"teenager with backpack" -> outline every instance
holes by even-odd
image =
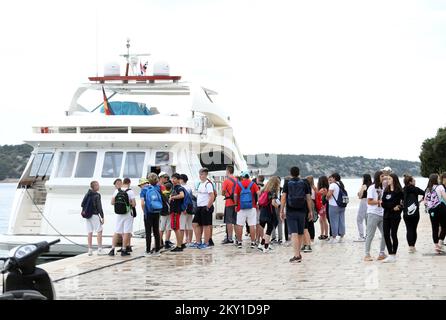
[[[246,222],[248,223],[250,230],[251,248],[256,248],[256,230],[255,232],[257,221],[257,211],[256,194],[258,197],[260,191],[258,185],[253,181],[250,178],[249,172],[245,171],[241,173],[242,180],[237,182],[237,184],[234,195],[234,200],[237,205],[236,209],[237,213],[236,238],[236,243],[238,248],[242,248],[242,239],[243,227]]]
[[[146,248],[145,257],[153,256],[156,257],[160,256],[161,245],[159,228],[160,214],[163,206],[160,186],[158,184],[158,177],[154,172],[148,175],[147,181],[148,185],[145,186],[141,192],[141,203],[143,207],[144,217]],[[155,241],[155,247],[152,251],[151,246],[152,233]]]
[[[193,228],[192,224],[194,212],[194,198],[193,194],[192,189],[189,185],[187,185],[188,180],[188,176],[185,174],[180,174],[180,185],[184,188],[186,192],[184,201],[185,209],[182,213],[180,219],[180,232],[181,232],[184,245],[181,246],[184,248],[192,243],[193,232]]]
[[[116,223],[115,232],[113,237],[112,248],[108,255],[115,256],[115,250],[118,240],[118,235],[122,235],[122,241],[121,256],[129,256],[131,251],[130,241],[133,230],[133,223],[134,219],[133,214],[133,208],[136,206],[135,195],[133,191],[130,187],[131,181],[129,178],[125,178],[122,183],[122,187],[115,190],[111,202],[114,207],[114,211],[116,215]]]
[[[208,172],[209,172],[207,168],[202,168],[199,172],[200,180],[196,189],[197,193],[197,210],[194,217],[193,222],[194,231],[195,233],[196,243],[195,247],[199,249],[205,249],[209,248],[211,236],[212,224],[212,215],[214,210],[214,206],[213,204],[216,196],[215,193],[215,189],[212,183],[208,178]],[[203,234],[205,239],[202,241]]]
[[[445,189],[443,185],[439,183],[439,176],[436,174],[431,174],[429,177],[428,185],[425,193],[425,197],[424,201],[428,211],[431,222],[432,228],[432,236],[435,247],[436,253],[441,254],[443,251],[442,246],[440,240],[444,241],[446,233],[446,207],[445,203],[446,199],[446,193]]]
[[[171,229],[175,232],[176,238],[176,247],[170,252],[183,252],[183,241],[182,234],[180,230],[180,220],[182,212],[187,208],[183,207],[186,190],[180,185],[180,174],[174,173],[171,178],[173,186],[172,192],[169,198]]]
[[[420,219],[419,204],[419,197],[423,196],[424,199],[424,191],[416,186],[415,179],[409,175],[404,176],[403,200],[403,217],[406,227],[406,238],[408,243],[409,249],[409,253],[415,253],[415,246],[417,238],[417,227]]]
[[[280,190],[280,181],[278,177],[271,177],[268,181],[265,187],[261,192],[258,204],[259,204],[260,214],[259,221],[260,225],[264,231],[264,235],[262,235],[262,242],[258,245],[258,249],[265,253],[271,250],[270,244],[271,234],[274,228],[277,226],[278,222],[276,214],[276,209],[279,207],[278,194]]]
[[[387,258],[382,261],[385,263],[392,263],[396,261],[396,255],[398,247],[398,240],[397,233],[401,218],[401,214],[403,207],[403,202],[404,194],[397,175],[391,172],[387,180],[388,184],[383,193],[382,206],[384,208],[383,227],[384,236],[387,248],[389,254]]]
[[[329,202],[330,221],[330,225],[332,233],[330,243],[343,242],[345,234],[345,209],[348,202],[347,192],[346,191],[340,176],[338,173],[333,173],[329,178],[329,189],[327,194],[327,198]],[[337,240],[337,236],[340,236],[339,240]]]
[[[101,198],[99,191],[99,183],[96,181],[92,181],[90,184],[90,188],[87,193],[84,197],[81,205],[82,209],[82,216],[86,219],[86,223],[88,239],[88,254],[89,256],[93,255],[92,241],[93,233],[95,232],[97,233],[98,255],[103,255],[104,253],[102,247],[102,235],[104,220],[104,215],[102,207]]]
[[[383,188],[382,184],[385,178],[385,175],[381,170],[374,173],[374,181],[372,185],[370,185],[367,191],[367,222],[366,231],[365,254],[364,261],[368,262],[373,260],[370,254],[371,245],[375,234],[377,229],[379,229],[381,236],[380,251],[377,260],[383,260],[388,257],[385,254],[385,241],[383,229],[383,219],[384,211],[382,205]]]
[[[309,185],[299,177],[300,171],[298,167],[293,167],[290,169],[291,179],[289,180],[285,180],[281,201],[281,219],[285,220],[285,205],[286,207],[286,219],[289,233],[290,233],[294,251],[294,256],[288,261],[292,263],[297,263],[302,261],[301,250],[301,246],[303,242],[305,223],[305,219],[312,220],[313,218],[311,195],[311,191]]]
[[[237,178],[234,177],[234,165],[228,165],[226,169],[226,173],[227,179],[224,180],[222,187],[222,194],[225,200],[224,221],[226,225],[226,236],[222,243],[223,244],[234,244],[233,236],[235,232],[234,228],[237,222],[237,217],[236,206],[234,200],[234,196],[235,190],[237,183]]]

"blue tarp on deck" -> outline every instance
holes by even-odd
[[[108,103],[114,115],[152,115],[152,114],[146,106],[146,104],[142,103],[123,101],[113,101]],[[101,113],[104,113],[104,107],[102,106],[100,110]]]

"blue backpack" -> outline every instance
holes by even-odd
[[[244,188],[243,184],[239,181],[238,183],[241,188],[240,199],[240,209],[252,209],[253,205],[252,201],[252,197],[251,188],[254,183],[252,180],[251,182],[247,188]]]
[[[181,211],[186,211],[186,213],[191,214],[195,213],[194,212],[194,208],[193,197],[192,193],[183,188],[183,191],[185,195],[183,202],[181,206]]]
[[[159,186],[156,186],[150,185],[147,190],[145,198],[145,208],[146,213],[148,213],[155,214],[160,213],[163,208],[163,202],[162,197],[159,190]]]
[[[335,198],[333,193],[333,198],[334,198],[338,207],[345,208],[349,202],[349,199],[347,191],[343,188],[342,188],[340,184],[336,183],[338,185],[339,189],[339,191],[338,198]]]

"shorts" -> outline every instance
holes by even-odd
[[[133,223],[134,219],[129,212],[126,214],[117,214],[116,217],[116,224],[115,233],[121,234],[128,233],[132,233],[133,231]]]
[[[237,225],[242,226],[244,226],[246,221],[248,224],[248,226],[255,226],[257,223],[257,211],[254,207],[250,209],[241,209],[237,214]]]
[[[292,211],[288,210],[286,217],[287,225],[289,234],[295,234],[302,235],[304,234],[305,222],[307,214],[306,212]]]
[[[181,213],[171,213],[170,216],[170,224],[171,230],[180,230],[180,219]]]
[[[211,208],[207,209],[207,207],[197,207],[197,211],[193,219],[193,223],[195,223],[199,225],[200,226],[211,226],[213,217],[214,206],[211,206]]]
[[[159,230],[162,232],[166,231],[170,231],[171,230],[170,215],[165,216],[161,216],[160,214],[160,225]]]
[[[193,215],[185,213],[182,213],[180,217],[180,230],[185,230],[190,231],[188,230],[193,230],[192,222],[193,218]]]
[[[224,212],[224,223],[229,224],[236,224],[237,222],[237,216],[236,207],[234,206],[226,206]]]
[[[91,218],[87,219],[85,219],[86,221],[87,233],[102,232],[103,228],[103,226],[100,222],[99,216],[95,214],[93,214]]]

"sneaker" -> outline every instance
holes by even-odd
[[[205,244],[200,244],[198,247],[198,249],[208,249],[211,247],[209,245]]]
[[[238,240],[237,244],[237,248],[240,249],[242,248],[242,242],[239,242]]]
[[[191,243],[190,243],[185,246],[188,248],[197,248],[199,244],[195,242]]]
[[[379,261],[384,260],[388,257],[384,254],[380,254],[377,259]]]
[[[169,240],[166,240],[165,243],[166,244],[170,245],[171,247],[175,244]]]
[[[255,249],[257,245],[256,242],[251,242],[250,248],[251,247],[253,249]]]
[[[272,238],[270,242],[277,242],[276,238]]]
[[[107,254],[110,256],[115,256],[115,249],[111,249],[109,253]]]
[[[305,247],[303,251],[306,253],[312,252],[312,249],[310,245],[309,245],[305,246]]]
[[[186,248],[186,244],[183,243],[181,246],[182,249],[185,249]]]
[[[368,255],[364,257],[364,261],[367,262],[373,261],[373,258],[369,255]]]
[[[302,261],[302,257],[301,256],[297,257],[293,256],[294,257],[290,259],[289,262],[292,263],[300,263]]]
[[[344,236],[341,236],[338,241],[338,243],[343,243],[344,241]]]
[[[415,247],[409,247],[409,251],[408,252],[412,254],[416,252],[416,251]]]
[[[169,252],[182,252],[183,250],[183,248],[181,247],[176,247]]]
[[[267,250],[267,248],[263,248],[260,250],[264,253],[268,253],[270,251],[269,247]]]
[[[386,263],[392,263],[396,262],[396,258],[395,255],[390,255],[381,262]]]
[[[306,245],[304,245],[301,247],[301,251],[304,251],[306,247]]]
[[[212,238],[210,238],[208,244],[210,246],[214,246],[214,242],[213,242]]]
[[[171,249],[172,247],[171,243],[170,245],[166,240],[164,248],[167,250]]]
[[[227,244],[232,244],[235,242],[233,240],[229,240],[226,238],[220,243],[224,245]]]
[[[353,241],[355,242],[365,242],[365,238],[363,237],[358,237],[358,238]]]
[[[144,255],[144,257],[151,257],[152,255],[152,253],[150,252],[145,252]]]
[[[89,248],[88,251],[88,256],[92,256],[93,254],[93,249]]]
[[[97,255],[100,256],[106,255],[106,254],[103,250],[102,248],[99,248],[97,252]]]
[[[133,247],[129,246],[127,248],[126,246],[126,251],[129,252],[133,252],[132,248]]]
[[[122,250],[121,252],[121,256],[128,256],[131,254],[125,250]]]
[[[284,242],[282,240],[278,240],[278,244],[280,245]]]
[[[336,238],[332,238],[327,242],[330,244],[336,244],[338,241],[337,242]]]
[[[258,250],[263,251],[264,247],[263,245],[259,244],[257,247]]]
[[[162,254],[158,251],[156,251],[152,253],[151,256],[154,257],[160,257],[161,255]]]
[[[318,240],[324,240],[325,239],[323,235],[320,235],[318,238]]]

